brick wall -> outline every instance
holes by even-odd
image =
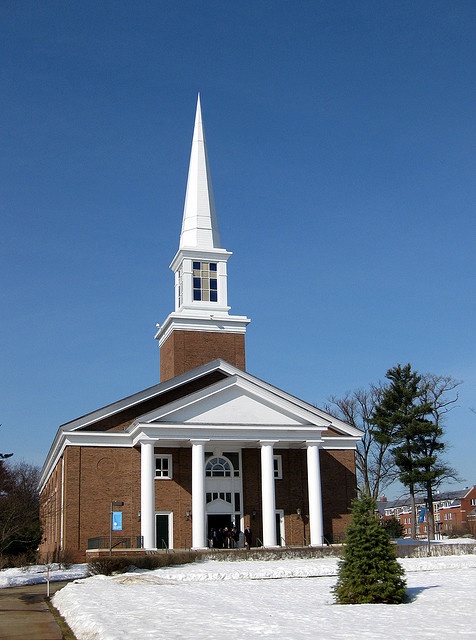
[[[350,509],[352,500],[356,497],[357,489],[355,470],[355,456],[354,451],[327,451],[321,450],[320,454],[323,509],[324,517],[324,527],[325,537],[330,541],[338,541],[345,532],[346,528],[350,522]]]
[[[64,451],[64,524],[63,541],[68,557],[75,561],[84,561],[89,538],[109,537],[111,500],[123,500],[124,506],[116,508],[123,512],[123,531],[113,532],[113,536],[130,538],[132,546],[136,546],[136,537],[140,535],[140,450],[135,448],[70,447]],[[306,450],[275,450],[275,454],[282,456],[283,480],[276,480],[276,508],[285,510],[285,543],[295,546],[309,544],[309,533]],[[348,509],[356,491],[353,451],[320,451],[321,461],[324,521],[324,535],[330,541],[335,540],[343,533],[348,522]],[[178,548],[190,547],[192,540],[191,520],[186,518],[186,511],[192,508],[191,448],[156,448],[156,453],[173,454],[173,479],[155,479],[155,497],[156,511],[173,511],[173,547]],[[251,526],[255,537],[262,539],[261,516],[262,512],[261,491],[260,449],[242,449],[243,479],[243,504],[244,526]],[[61,460],[50,478],[41,496],[43,512],[53,495],[53,504],[61,505]],[[60,540],[60,513],[56,512],[46,540],[41,544],[40,553],[51,558],[58,553]],[[298,517],[297,508],[302,509],[302,515]]]
[[[161,348],[160,353],[160,378],[162,382],[219,358],[245,371],[245,338],[244,334],[186,331],[173,331]]]

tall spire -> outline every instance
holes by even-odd
[[[220,248],[220,242],[211,177],[207,154],[206,143],[201,113],[200,94],[198,94],[194,129],[192,143],[187,185],[179,249],[199,249],[210,250]]]
[[[220,358],[240,368],[245,369],[245,333],[249,319],[244,316],[230,315],[227,299],[227,262],[232,253],[221,248],[201,114],[200,100],[198,96],[183,219],[179,248],[170,266],[175,275],[175,309],[158,328],[155,338],[159,341],[161,378],[164,381],[202,364]]]

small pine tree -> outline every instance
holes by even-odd
[[[398,519],[394,517],[391,518],[384,523],[384,528],[387,534],[392,538],[399,538],[403,537],[403,533],[404,533],[402,525]]]
[[[352,507],[352,521],[347,531],[346,542],[343,558],[339,563],[338,580],[333,589],[337,604],[359,604],[370,603],[399,604],[405,601],[406,593],[406,583],[404,577],[404,571],[397,560],[388,535],[380,525],[375,515],[375,502],[372,498],[366,496],[354,501]]]

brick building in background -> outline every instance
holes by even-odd
[[[459,535],[470,533],[476,536],[476,485],[459,490],[435,492],[433,507],[435,523],[435,534],[444,536]],[[404,537],[410,537],[412,526],[412,516],[409,495],[396,500],[390,501],[381,498],[377,503],[379,514],[384,522],[395,517],[402,525]],[[416,530],[417,537],[426,538],[428,533],[427,525],[428,521],[426,509],[425,496],[416,496],[417,517]]]
[[[347,524],[350,504],[356,493],[354,449],[362,434],[357,429],[249,374],[245,369],[245,333],[249,318],[230,314],[227,298],[227,261],[232,254],[221,248],[199,103],[198,99],[179,250],[170,266],[175,275],[175,309],[156,332],[160,350],[160,383],[59,427],[44,465],[40,485],[44,540],[39,551],[50,558],[65,554],[77,560],[85,560],[87,550],[104,547],[154,550],[164,548],[207,548],[214,531],[234,526],[238,532],[250,526],[253,532],[252,543],[272,547],[283,545],[306,545],[319,546],[342,535]]]

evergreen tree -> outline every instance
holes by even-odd
[[[347,531],[346,542],[343,559],[339,562],[338,580],[333,590],[338,604],[361,604],[370,603],[399,604],[405,601],[406,595],[406,583],[404,577],[404,571],[397,560],[388,535],[380,525],[375,514],[375,501],[367,496],[354,500],[352,511],[352,521]]]
[[[381,401],[375,408],[372,421],[375,426],[375,438],[379,441],[392,446],[392,452],[399,471],[399,481],[409,489],[411,507],[412,511],[412,538],[416,537],[416,508],[415,491],[416,487],[422,480],[422,470],[429,461],[429,457],[422,444],[435,435],[435,424],[425,418],[431,413],[431,403],[422,400],[421,376],[411,370],[411,364],[403,366],[399,365],[387,371],[386,376],[390,383],[383,393]]]
[[[387,534],[392,538],[402,538],[404,533],[403,526],[397,518],[393,517],[386,521],[383,526]]]

